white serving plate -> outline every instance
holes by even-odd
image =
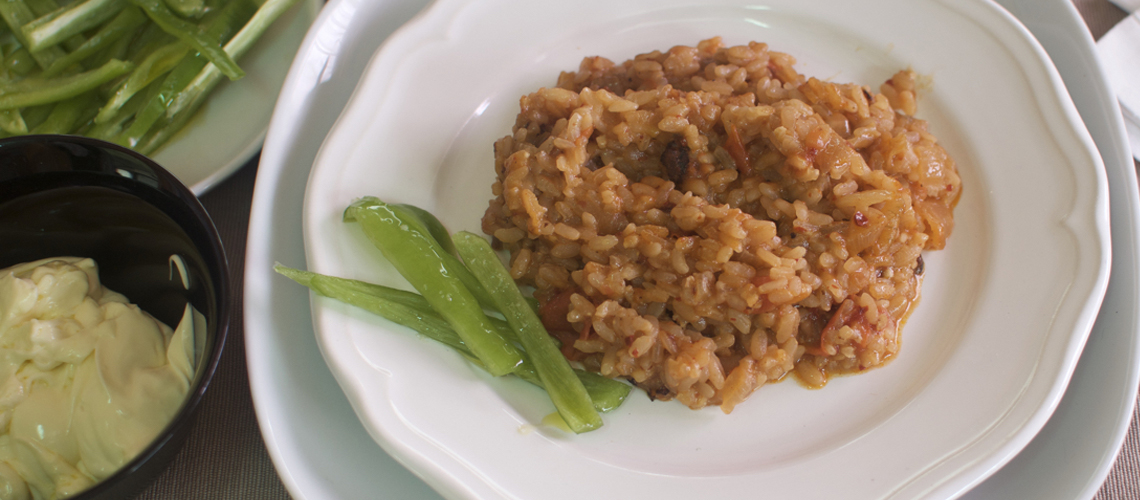
[[[551,82],[585,56],[603,54],[620,61],[638,53],[721,34],[730,45],[759,39],[798,58],[801,73],[830,79],[877,84],[908,65],[935,82],[925,94],[919,112],[959,162],[966,189],[956,212],[956,232],[946,251],[928,254],[923,306],[908,320],[904,352],[885,369],[833,381],[825,391],[806,391],[790,383],[766,387],[730,416],[634,397],[608,417],[603,429],[575,437],[537,424],[553,409],[539,391],[515,379],[492,379],[453,353],[359,310],[323,298],[313,301],[319,345],[337,380],[373,438],[445,496],[456,498],[577,498],[603,490],[610,497],[647,496],[681,498],[708,492],[748,494],[763,483],[765,495],[865,498],[956,495],[979,482],[1028,443],[1058,404],[1104,295],[1110,263],[1107,184],[1101,160],[1053,66],[1027,31],[1002,9],[979,0],[946,3],[884,0],[871,4],[776,2],[761,8],[733,1],[694,7],[682,2],[580,3],[568,6],[442,0],[381,47],[318,155],[308,185],[303,225],[309,270],[407,287],[354,226],[339,223],[345,205],[363,195],[416,204],[436,213],[453,230],[478,230],[493,179],[490,145],[511,129],[519,96]],[[829,481],[815,481],[826,470]]]
[[[269,271],[274,260],[296,265],[304,260],[299,225],[305,180],[319,144],[348,97],[370,55],[383,39],[423,5],[417,1],[366,2],[355,0],[334,0],[316,22],[295,62],[280,99],[261,163],[251,222],[246,279],[246,336],[251,385],[258,415],[268,448],[291,494],[302,499],[363,498],[383,497],[421,499],[439,497],[371,441],[326,367],[309,328],[308,294]],[[1055,417],[1030,446],[1052,450],[1061,442],[1074,461],[1017,458],[1007,469],[984,484],[1015,495],[1034,483],[1059,485],[1034,498],[1088,498],[1096,491],[1118,448],[1128,417],[1135,381],[1136,314],[1109,314],[1101,316],[1085,356],[1073,383],[1089,389],[1067,395]],[[1057,0],[1038,10],[1042,39],[1050,49],[1061,45],[1068,57],[1054,55],[1064,74],[1081,74],[1085,80],[1103,84],[1093,60],[1072,38],[1088,37],[1075,11],[1065,0]],[[1131,164],[1113,161],[1108,164],[1113,183],[1113,232],[1135,235],[1135,185],[1114,182],[1131,174]],[[1100,119],[1092,130],[1097,140],[1110,142],[1116,124],[1104,118],[1107,103],[1114,102],[1099,85],[1073,90],[1083,114]],[[1136,302],[1135,261],[1124,275],[1114,266],[1113,287],[1105,305]],[[1134,238],[1115,245],[1136,256]],[[1109,427],[1108,432],[1088,432]]]
[[[240,60],[239,64],[247,75],[234,83],[224,79],[214,90],[195,118],[154,155],[154,159],[199,196],[232,174],[260,151],[273,110],[293,58],[310,26],[323,4],[323,0],[303,0],[281,16]]]
[[[1036,438],[1012,461],[965,497],[974,500],[1009,498],[1062,499],[1092,499],[1108,475],[1124,441],[1132,418],[1140,377],[1140,254],[1138,247],[1138,211],[1140,207],[1137,177],[1119,105],[1097,60],[1094,41],[1073,4],[1067,0],[1002,0],[1003,4],[1037,36],[1057,66],[1104,160],[1110,187],[1113,257],[1110,283],[1095,326],[1061,404]]]

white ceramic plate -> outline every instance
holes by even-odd
[[[359,233],[337,221],[346,203],[365,194],[421,205],[437,213],[452,229],[477,229],[492,178],[489,144],[510,129],[518,96],[551,81],[586,55],[603,54],[618,60],[648,50],[722,34],[730,44],[758,38],[799,58],[801,73],[844,81],[879,82],[906,65],[935,78],[919,112],[959,162],[967,189],[957,211],[958,227],[947,251],[929,254],[923,305],[907,323],[904,353],[887,368],[835,381],[824,391],[805,391],[789,383],[766,387],[730,416],[633,398],[594,433],[573,437],[542,427],[527,433],[551,409],[538,391],[514,380],[491,380],[448,351],[356,310],[320,299],[313,304],[319,345],[365,427],[380,444],[447,497],[577,498],[602,487],[612,496],[688,496],[710,491],[746,494],[762,483],[772,496],[950,496],[961,493],[1007,461],[1035,435],[1059,401],[1093,321],[1108,279],[1108,190],[1100,159],[1050,62],[1026,31],[1001,9],[983,2],[880,2],[874,5],[776,3],[762,9],[734,5],[687,7],[665,3],[575,5],[567,8],[442,1],[382,47],[319,155],[310,180],[305,211],[306,253],[311,270],[398,285],[402,283]],[[603,19],[584,16],[583,12],[606,12]]]
[[[332,0],[315,22],[297,56],[278,102],[260,163],[250,223],[245,280],[245,335],[252,395],[266,445],[291,495],[300,500],[331,500],[380,497],[413,500],[437,500],[441,497],[371,440],[321,357],[313,332],[307,292],[270,271],[274,261],[300,266],[304,262],[300,202],[316,151],[345,104],[371,55],[386,37],[424,6],[423,0]],[[969,498],[1089,499],[1094,495],[1108,472],[1128,426],[1136,389],[1138,333],[1137,300],[1137,200],[1135,176],[1119,123],[1119,113],[1091,51],[1092,42],[1081,18],[1068,0],[1006,0],[1045,46],[1063,76],[1105,159],[1112,192],[1112,223],[1115,258],[1109,291],[1069,389],[1052,418],[1021,455],[970,493]]]
[[[1140,199],[1135,168],[1117,101],[1095,56],[1093,38],[1070,0],[1002,0],[1003,4],[1036,35],[1057,66],[1086,125],[1104,159],[1110,190],[1113,259],[1110,283],[1095,326],[1061,404],[1035,439],[1012,461],[964,497],[973,500],[1005,498],[1062,499],[1090,499],[1097,493],[1113,465],[1132,421],[1140,375],[1140,252],[1138,245]]]
[[[280,17],[239,62],[247,76],[235,82],[224,81],[217,87],[194,119],[173,139],[154,155],[154,159],[199,196],[226,178],[251,159],[261,148],[275,103],[288,71],[290,62],[297,51],[309,27],[323,4],[323,0],[303,0]]]

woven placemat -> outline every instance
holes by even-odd
[[[241,318],[245,247],[257,162],[255,158],[231,177],[201,197],[201,201],[212,217],[225,247],[231,271],[231,288],[234,292],[234,320],[212,384],[203,400],[197,419],[185,445],[171,464],[139,498],[150,500],[201,499],[236,499],[265,500],[290,498],[270,459],[256,421],[250,391]]]

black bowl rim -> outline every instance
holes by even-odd
[[[111,150],[130,157],[144,164],[154,172],[159,182],[157,187],[138,184],[142,188],[154,190],[173,197],[183,204],[200,224],[209,237],[207,242],[193,242],[203,251],[203,260],[217,268],[221,279],[214,284],[218,313],[213,348],[208,361],[196,386],[194,386],[176,415],[149,445],[117,471],[72,498],[76,500],[84,500],[98,498],[135,473],[169,445],[178,446],[181,442],[173,442],[177,436],[188,431],[207,390],[217,370],[231,324],[233,303],[229,281],[231,277],[226,253],[213,220],[193,192],[172,174],[149,157],[117,144],[87,137],[67,135],[25,135],[0,139],[0,148],[14,144],[48,143],[53,144],[72,144],[93,149]],[[146,478],[146,484],[150,483],[154,478]]]

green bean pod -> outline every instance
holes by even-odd
[[[490,374],[498,376],[513,372],[522,361],[521,353],[504,338],[487,318],[478,302],[451,269],[444,264],[445,251],[431,236],[416,229],[416,223],[401,216],[389,206],[381,202],[364,206],[353,206],[353,216],[371,242],[379,248],[387,259],[453,327],[473,354],[483,363]]]
[[[516,333],[557,410],[570,429],[576,433],[586,432],[602,427],[602,421],[581,381],[575,376],[569,363],[555,345],[537,315],[531,308],[498,257],[485,239],[472,233],[461,231],[454,236],[456,246],[468,267],[488,291],[499,310]]]
[[[29,50],[36,52],[53,46],[73,36],[95,27],[112,18],[120,12],[126,4],[126,0],[84,0],[72,4],[65,8],[38,18],[22,26],[21,29],[28,44]]]
[[[360,281],[317,274],[276,264],[273,270],[307,287],[319,294],[355,306],[417,331],[427,337],[454,348],[467,358],[482,366],[451,327],[434,311],[423,297],[414,293]],[[607,412],[621,406],[631,389],[629,385],[594,373],[575,369],[574,373],[586,389],[597,412]],[[523,362],[513,374],[539,387],[544,387],[533,365],[523,352]],[[509,331],[510,327],[504,321],[500,326],[496,321],[498,327]]]
[[[112,60],[99,68],[72,76],[46,80],[30,78],[9,86],[0,96],[0,109],[10,109],[56,102],[80,95],[130,71],[133,67],[132,63],[116,60]]]
[[[415,230],[428,235],[434,239],[444,250],[442,257],[444,264],[467,288],[475,297],[483,308],[495,310],[495,305],[490,296],[482,285],[458,258],[453,241],[440,221],[429,213],[415,206],[406,204],[386,204],[389,208],[413,225]],[[365,206],[384,203],[376,197],[364,197],[357,201],[345,211],[343,218],[344,222],[354,222],[352,208],[358,206]],[[430,221],[424,219],[424,213]]]
[[[169,34],[181,40],[200,52],[216,65],[219,71],[232,80],[241,79],[245,73],[218,43],[203,34],[197,25],[184,21],[176,15],[160,0],[129,0],[135,5],[142,9],[152,21]]]
[[[66,69],[81,62],[103,50],[119,39],[134,32],[146,22],[146,17],[137,7],[129,6],[120,11],[118,15],[102,27],[83,44],[73,51],[53,62],[51,66],[44,70],[43,77],[55,76],[61,73]]]

